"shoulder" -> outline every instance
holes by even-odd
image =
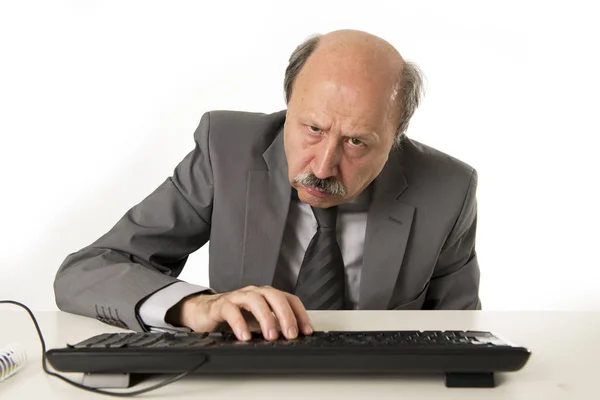
[[[243,111],[227,110],[213,110],[203,114],[196,135],[209,135],[211,144],[218,146],[222,144],[231,145],[236,143],[241,144],[248,144],[258,141],[265,141],[265,143],[270,143],[278,133],[285,120],[285,110],[272,113],[263,113]]]
[[[194,139],[201,150],[207,154],[211,164],[215,170],[222,170],[229,171],[263,165],[262,155],[280,133],[285,121],[286,110],[272,113],[264,113],[227,110],[214,110],[203,114],[199,125],[194,134]]]
[[[281,125],[285,118],[286,110],[281,110],[271,113],[265,113],[235,110],[213,110],[205,113],[210,116],[211,122],[216,127],[228,127],[233,128],[242,126],[246,127],[246,124],[251,124],[252,126],[267,127],[274,124]]]
[[[477,184],[478,177],[477,170],[468,163],[442,151],[413,139],[405,139],[402,143],[401,149],[397,150],[402,168],[410,187],[417,192],[419,197],[426,196],[432,196],[442,202],[463,201],[467,192],[474,194]]]
[[[398,151],[401,159],[406,171],[413,174],[425,174],[442,177],[451,175],[468,179],[471,178],[476,179],[476,169],[468,163],[442,151],[413,139],[404,139],[402,146]]]

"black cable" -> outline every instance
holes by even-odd
[[[24,308],[28,313],[34,324],[40,340],[42,349],[42,365],[43,369],[47,374],[58,378],[69,384],[81,389],[92,392],[117,397],[130,397],[163,387],[169,384],[177,381],[199,369],[206,361],[204,358],[200,364],[185,372],[146,388],[129,392],[112,392],[86,386],[70,380],[63,376],[48,369],[46,354],[46,346],[44,338],[37,321],[31,310],[25,305],[16,301],[8,300],[0,300],[0,304],[12,304]]]

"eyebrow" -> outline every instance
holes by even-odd
[[[355,138],[365,142],[375,143],[379,141],[379,137],[375,132],[371,131],[365,131],[361,132],[353,133],[343,135],[350,138]]]
[[[378,141],[379,135],[374,131],[368,131],[358,131],[349,134],[345,134],[344,136],[353,138],[369,140],[370,141]],[[319,127],[321,127],[328,124],[316,115],[318,114],[311,111],[307,111],[299,116],[301,120],[311,119]]]
[[[304,113],[300,114],[299,118],[302,120],[306,120],[309,119],[316,123],[318,125],[325,125],[327,124],[323,124],[323,118],[318,117],[317,114],[311,111],[307,111]]]

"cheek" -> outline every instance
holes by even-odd
[[[365,182],[373,180],[378,174],[381,168],[380,168],[383,161],[380,159],[367,158],[369,159],[351,160],[344,160],[340,166],[342,181],[350,190],[356,190],[364,185]]]
[[[303,140],[301,134],[296,131],[290,138],[288,148],[288,169],[295,175],[301,172],[306,172],[311,160],[310,148],[307,142]]]
[[[352,160],[343,160],[340,165],[340,170],[343,182],[346,185],[350,188],[361,184],[368,174],[369,168],[368,164],[362,161]]]

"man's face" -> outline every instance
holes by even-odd
[[[313,206],[325,208],[344,203],[355,198],[378,176],[387,160],[392,145],[397,124],[397,113],[390,95],[392,89],[389,84],[374,84],[372,80],[362,85],[354,79],[309,72],[298,77],[288,106],[284,132],[285,153],[287,157],[290,183],[297,190],[300,200]]]

